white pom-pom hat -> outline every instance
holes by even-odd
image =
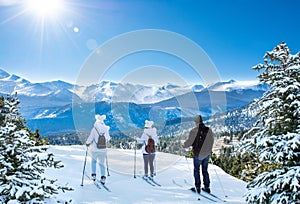
[[[95,115],[96,122],[97,122],[104,123],[102,122],[106,119],[106,115]]]
[[[145,120],[145,126],[143,127],[150,128],[151,128],[154,123],[155,122],[151,121]]]

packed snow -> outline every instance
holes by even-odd
[[[127,204],[138,203],[187,203],[212,203],[212,201],[193,193],[188,189],[192,187],[193,179],[192,172],[193,166],[192,159],[187,159],[181,156],[158,152],[155,160],[156,174],[155,180],[162,186],[152,186],[145,182],[141,177],[143,173],[143,160],[140,149],[136,151],[136,178],[134,178],[134,150],[108,149],[108,164],[110,176],[107,177],[106,186],[112,191],[109,192],[104,189],[98,189],[91,180],[84,176],[83,186],[81,186],[83,170],[86,152],[86,146],[50,146],[48,150],[54,153],[56,159],[61,161],[65,168],[59,169],[47,169],[46,174],[50,177],[55,178],[63,185],[67,184],[75,190],[55,195],[55,198],[48,200],[48,203],[56,203],[58,200],[81,204],[123,203]],[[246,183],[227,174],[223,170],[211,164],[209,166],[212,193],[216,195],[221,199],[226,201],[226,203],[235,204],[245,203],[243,196],[246,191]],[[90,177],[90,158],[88,155],[86,166],[86,174]],[[225,201],[217,200],[217,204]],[[97,176],[99,176],[99,169],[97,169]]]

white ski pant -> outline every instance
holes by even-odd
[[[104,162],[106,158],[106,151],[102,151],[104,152],[91,152],[91,156],[92,160],[91,164],[92,174],[96,174],[96,164],[98,163],[101,175],[102,176],[106,176],[106,173],[105,166]]]

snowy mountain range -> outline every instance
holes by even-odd
[[[46,106],[53,106],[66,105],[72,103],[72,101],[89,103],[90,102],[108,101],[121,102],[131,102],[139,104],[148,103],[154,103],[191,91],[200,91],[204,87],[200,85],[188,86],[179,86],[170,84],[163,86],[151,86],[137,85],[126,83],[126,84],[104,81],[88,86],[81,86],[68,83],[61,80],[41,83],[33,83],[16,75],[8,73],[2,69],[0,69],[0,92],[2,95],[9,94],[13,94],[17,93],[20,97],[27,97],[36,98],[38,102],[40,98],[48,99],[48,103],[41,103],[33,104],[31,105]],[[26,107],[30,105],[24,99],[23,106]]]
[[[33,83],[14,74],[10,74],[2,69],[0,69],[0,95],[17,94],[20,101],[20,110],[23,116],[28,122],[28,126],[34,129],[39,129],[45,135],[59,134],[75,130],[73,118],[73,113],[74,109],[85,115],[86,130],[89,129],[94,118],[89,114],[93,108],[98,113],[107,115],[107,122],[111,127],[112,131],[126,130],[129,128],[135,128],[142,127],[144,120],[153,117],[157,119],[156,123],[183,117],[190,117],[195,114],[200,113],[205,116],[209,116],[214,112],[211,97],[213,96],[215,101],[225,96],[226,100],[225,107],[221,107],[219,111],[226,111],[238,108],[247,104],[255,98],[261,97],[268,88],[266,84],[260,84],[256,81],[241,82],[232,80],[225,82],[219,82],[205,87],[201,84],[181,86],[172,84],[151,86],[126,83],[127,84],[104,81],[88,86],[81,86],[72,84],[62,81],[55,81],[39,83]]]

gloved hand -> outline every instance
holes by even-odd
[[[89,147],[90,145],[91,144],[87,144],[86,142],[86,146]]]

